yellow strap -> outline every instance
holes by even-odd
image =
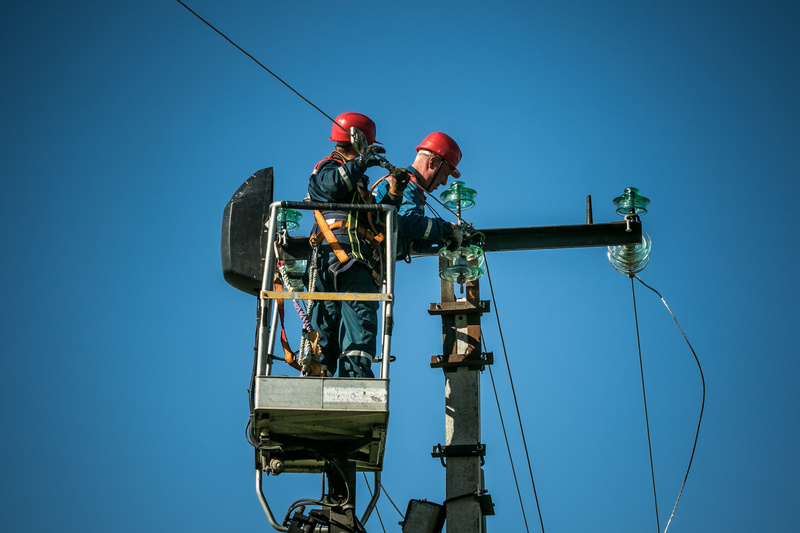
[[[394,297],[390,294],[374,293],[348,293],[326,292],[290,292],[268,291],[261,291],[261,298],[265,299],[286,300],[284,299],[299,300],[320,300],[343,301],[392,301]]]
[[[341,246],[324,217],[319,210],[314,210],[315,219],[325,239],[331,247],[337,258],[342,263],[346,263],[351,259]]]

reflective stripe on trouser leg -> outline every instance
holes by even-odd
[[[374,378],[374,374],[371,369],[371,365],[373,356],[363,351],[354,350],[342,353],[339,364],[339,374],[343,377]]]

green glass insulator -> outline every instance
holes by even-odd
[[[628,187],[621,196],[614,199],[613,202],[617,208],[616,213],[621,216],[625,216],[632,213],[638,215],[643,215],[647,213],[647,209],[646,206],[650,203],[649,199],[639,194],[639,190],[634,187]]]
[[[287,208],[279,208],[277,219],[279,227],[283,228],[285,226],[286,230],[290,233],[298,229],[300,225],[299,222],[302,218],[301,213],[295,210]]]
[[[451,282],[461,284],[479,279],[485,273],[485,258],[483,250],[479,247],[475,245],[464,246],[453,251],[442,248],[439,253],[440,257],[446,259],[450,264],[442,268],[439,274],[441,279]]]
[[[642,232],[642,239],[641,244],[627,244],[608,247],[608,258],[612,267],[619,272],[626,274],[630,276],[643,270],[649,264],[652,245],[651,239],[646,232]]]
[[[475,206],[475,201],[476,191],[465,186],[463,182],[457,180],[452,182],[449,188],[440,195],[440,199],[445,206],[450,209],[458,209],[460,204],[460,210],[467,210]]]

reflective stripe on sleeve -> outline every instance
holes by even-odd
[[[428,221],[427,227],[422,237],[423,240],[429,239],[428,238],[432,229],[433,223],[433,219],[429,218]]]
[[[353,186],[349,176],[344,166],[339,166],[338,170],[349,191],[353,189]]]

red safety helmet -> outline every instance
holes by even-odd
[[[340,142],[350,142],[350,128],[354,127],[363,132],[369,145],[376,143],[376,125],[370,118],[365,115],[354,112],[346,112],[339,115],[332,126],[332,132],[330,138],[331,141]]]
[[[416,149],[417,151],[426,150],[433,152],[441,157],[453,167],[453,175],[457,178],[461,174],[456,168],[462,157],[462,153],[457,143],[451,137],[444,133],[440,132],[434,132],[427,136]]]

